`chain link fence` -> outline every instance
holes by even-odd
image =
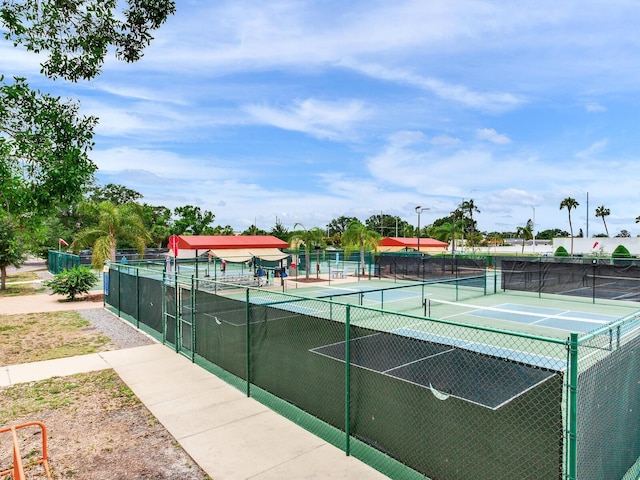
[[[80,265],[80,256],[59,251],[49,250],[47,263],[49,272],[56,275],[65,270],[71,269]]]
[[[110,271],[110,291],[104,298],[109,308],[164,341],[168,345],[298,423],[393,478],[429,478],[435,480],[484,479],[527,479],[617,480],[638,477],[640,406],[640,321],[633,315],[586,335],[573,334],[566,340],[511,332],[408,313],[402,313],[326,298],[309,298],[269,289],[237,286],[201,279],[115,265]]]
[[[501,259],[501,285],[503,290],[514,290],[532,292],[540,294],[558,294],[592,298],[594,302],[598,299],[606,299],[640,301],[640,265],[634,264],[630,265],[617,263],[611,264],[595,258],[581,263],[532,259],[523,259],[511,260]],[[627,262],[627,260],[617,260],[617,262]]]

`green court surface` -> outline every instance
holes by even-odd
[[[584,334],[600,328],[614,321],[640,312],[640,306],[637,302],[600,300],[595,304],[588,298],[547,295],[541,298],[537,295],[524,292],[502,292],[485,295],[484,287],[452,282],[421,284],[374,280],[362,280],[354,282],[289,289],[284,295],[277,295],[270,291],[261,292],[251,292],[250,298],[252,303],[280,305],[284,309],[290,308],[300,310],[305,302],[295,297],[322,299],[337,303],[361,306],[367,309],[401,313],[459,323],[563,339],[573,332]],[[319,313],[324,309],[317,305],[307,306],[305,313]],[[370,316],[380,318],[373,310]],[[298,306],[288,308],[287,303]]]

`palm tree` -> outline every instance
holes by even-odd
[[[469,214],[470,224],[471,230],[469,238],[469,242],[473,247],[474,243],[474,238],[475,230],[473,216],[473,212],[481,213],[475,204],[473,198],[467,201],[463,201],[460,207],[461,211],[465,213],[468,212]]]
[[[435,226],[431,227],[427,229],[427,236],[444,242],[448,242],[451,240],[453,228],[451,222],[445,222]]]
[[[300,223],[297,223],[293,225],[294,231],[298,226],[303,228],[301,230],[297,230],[292,233],[291,240],[300,240],[305,246],[305,272],[306,270],[305,278],[309,280],[310,262],[310,254],[312,249],[320,249],[324,244],[324,233],[322,229],[315,227],[308,230]]]
[[[362,276],[365,276],[365,249],[372,250],[377,250],[379,239],[380,241],[380,236],[377,232],[370,230],[358,220],[355,221],[351,222],[342,236],[342,244],[345,250],[345,258],[348,258],[350,252],[357,247],[360,252],[360,260]]]
[[[522,239],[522,252],[524,255],[524,250],[525,244],[527,240],[531,240],[533,237],[533,223],[530,218],[527,222],[526,226],[522,227],[521,226],[517,227],[516,237]]]
[[[117,205],[109,201],[105,201],[98,204],[91,202],[84,204],[82,208],[93,212],[97,221],[97,225],[88,227],[79,232],[76,236],[70,247],[75,251],[81,248],[92,247],[92,266],[96,269],[101,269],[107,260],[116,261],[116,246],[119,241],[123,241],[135,247],[142,257],[147,243],[152,240],[144,225],[141,206],[135,203],[129,203],[121,205]]]
[[[606,208],[604,205],[600,205],[602,206],[597,207],[595,213],[596,217],[601,217],[603,221],[607,237],[609,236],[608,229],[606,224],[605,217],[606,216],[610,215],[610,209]]]
[[[567,197],[561,201],[560,206],[560,210],[567,207],[568,212],[568,216],[570,229],[571,245],[571,250],[570,255],[573,256],[573,231],[571,217],[571,209],[577,208],[579,204],[573,197]]]

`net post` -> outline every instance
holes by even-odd
[[[345,453],[348,457],[350,454],[350,317],[351,309],[349,304],[346,307],[345,334],[345,449]]]
[[[571,333],[569,340],[569,383],[568,387],[569,399],[567,437],[568,441],[567,460],[567,480],[577,480],[577,421],[578,377],[578,333]]]
[[[487,293],[487,269],[485,268],[483,272],[483,293],[486,297]]]
[[[246,343],[246,361],[245,365],[246,371],[246,396],[249,397],[251,396],[250,387],[251,383],[250,368],[250,356],[251,352],[250,347],[250,295],[250,289],[246,287],[245,292],[245,301],[246,331],[245,339]]]
[[[538,298],[541,298],[542,288],[542,258],[541,256],[538,260]]]

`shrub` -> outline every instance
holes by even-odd
[[[563,257],[569,257],[569,253],[563,246],[559,246],[555,251],[554,254],[554,256]]]
[[[52,279],[43,284],[51,289],[53,294],[58,294],[67,295],[72,302],[77,295],[88,293],[89,290],[98,283],[98,277],[91,269],[85,266],[78,266],[71,269],[65,270],[58,274]]]
[[[627,248],[623,245],[618,245],[613,252],[612,255],[613,258],[631,258],[632,256]]]

